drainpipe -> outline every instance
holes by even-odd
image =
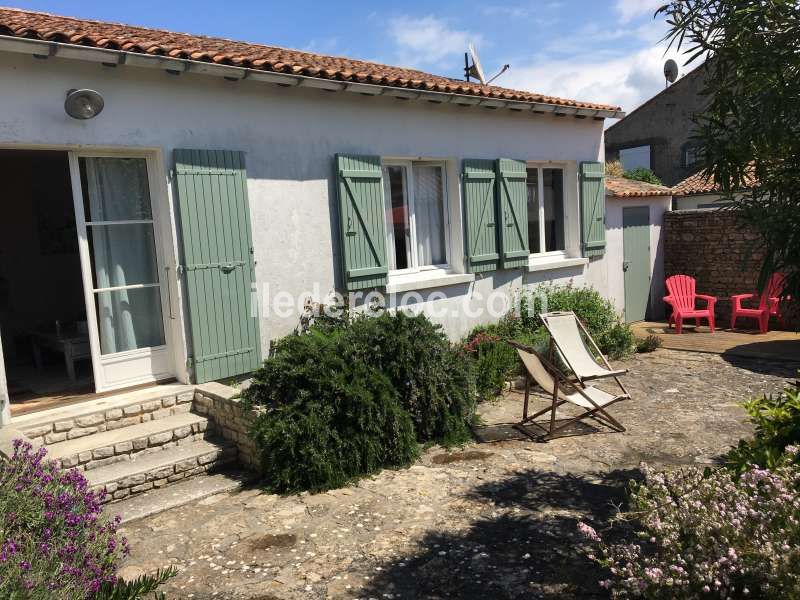
[[[0,427],[9,423],[10,423],[10,403],[5,372],[5,366],[2,348],[2,343],[0,340]]]

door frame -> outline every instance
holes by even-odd
[[[639,319],[629,320],[628,309],[628,287],[626,283],[627,277],[627,270],[624,266],[626,259],[625,234],[625,212],[631,210],[639,210],[647,213],[647,271],[648,275],[647,284],[647,299],[645,303],[645,313],[642,320],[646,320],[648,311],[651,305],[651,294],[653,274],[652,251],[652,212],[649,204],[643,205],[623,206],[621,214],[620,223],[622,236],[622,252],[623,282],[623,293],[624,317],[626,323],[639,322]]]
[[[76,180],[74,170],[80,156],[125,157],[146,159],[149,191],[153,216],[154,239],[161,292],[162,315],[165,343],[163,347],[167,355],[167,372],[109,385],[97,377],[100,372],[100,359],[99,336],[90,271],[84,268],[84,258],[88,258],[88,242],[86,238],[85,223],[78,223],[78,213],[75,214],[82,268],[82,280],[85,296],[92,295],[91,302],[86,301],[87,322],[90,332],[90,344],[96,390],[100,392],[176,377],[180,382],[188,382],[184,328],[184,311],[180,284],[174,273],[177,262],[177,234],[175,214],[172,206],[170,189],[164,165],[164,153],[160,147],[110,146],[97,145],[0,143],[0,150],[65,152],[68,156],[74,203],[78,201],[75,195],[76,185],[82,202],[82,193],[79,174]],[[114,354],[106,361],[111,362],[149,353],[147,349]]]

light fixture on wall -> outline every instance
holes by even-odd
[[[66,113],[72,118],[84,120],[93,118],[99,114],[104,109],[104,101],[102,96],[96,91],[89,89],[73,89],[68,91],[64,106]]]

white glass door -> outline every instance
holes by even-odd
[[[161,272],[147,157],[111,155],[101,156],[72,153],[70,159],[74,197],[96,389],[100,391],[129,386],[169,377],[171,368],[165,333],[164,310],[165,300]]]

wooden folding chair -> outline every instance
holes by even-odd
[[[606,409],[613,404],[631,397],[617,377],[626,371],[613,370],[607,362],[602,374],[587,363],[579,362],[584,368],[588,367],[592,373],[583,372],[584,378],[568,376],[552,362],[527,346],[510,341],[508,343],[516,349],[526,371],[525,393],[522,419],[517,427],[528,436],[538,440],[545,441],[553,438],[555,434],[584,419],[593,418],[618,432],[625,431],[625,427],[609,414]],[[528,415],[531,384],[533,382],[552,397],[551,405],[532,415]],[[621,389],[621,393],[615,395],[583,382],[589,379],[597,379],[604,376],[614,378]],[[581,414],[556,425],[556,410],[566,402],[584,409]],[[546,434],[542,436],[534,436],[523,427],[530,422],[545,429]],[[536,419],[549,411],[550,415],[549,428],[536,423]],[[592,362],[600,369],[599,364],[592,358]]]

